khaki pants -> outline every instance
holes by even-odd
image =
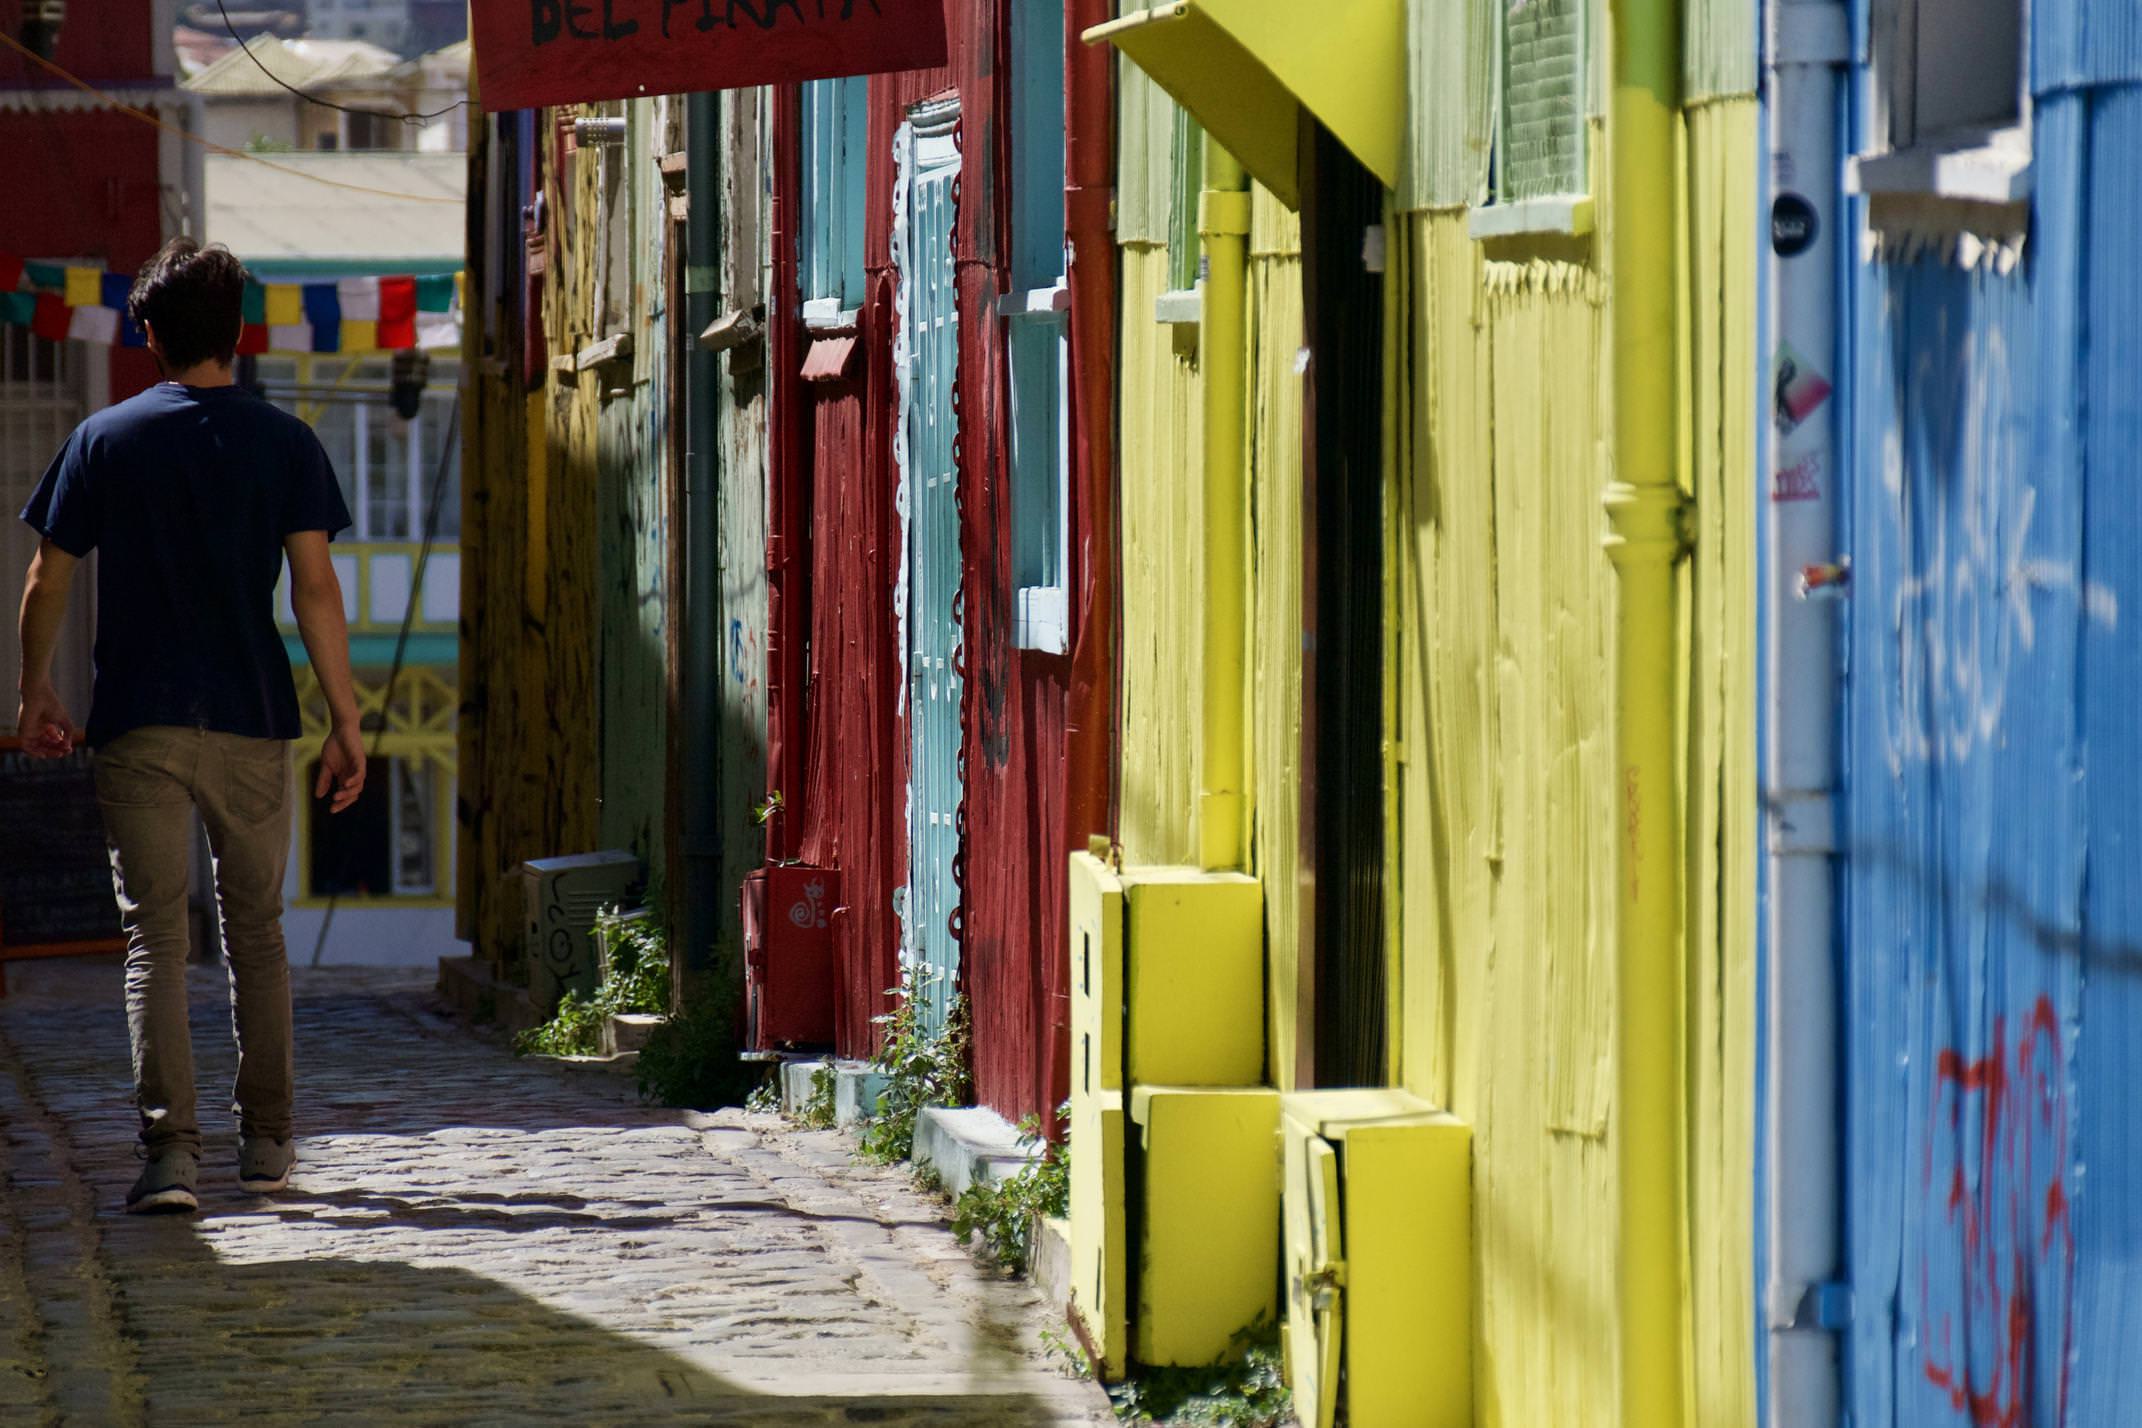
[[[106,829],[116,895],[127,940],[125,994],[142,1142],[152,1155],[175,1149],[200,1153],[186,987],[189,935],[187,904],[194,811],[202,816],[213,856],[215,888],[230,979],[239,1061],[234,1106],[244,1134],[286,1140],[292,1131],[292,1042],[288,962],[280,922],[290,827],[290,746],[286,741],[248,738],[195,728],[155,726],[135,729],[96,750],[95,781]]]

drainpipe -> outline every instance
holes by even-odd
[[[1243,867],[1243,793],[1246,780],[1244,686],[1246,621],[1245,321],[1250,200],[1245,172],[1233,156],[1207,134],[1203,146],[1204,188],[1200,195],[1199,230],[1203,245],[1200,352],[1203,375],[1203,550],[1207,591],[1202,636],[1201,784],[1198,801],[1200,866],[1210,871]]]
[[[1072,557],[1077,605],[1067,716],[1066,818],[1069,849],[1083,849],[1090,835],[1114,832],[1112,789],[1117,693],[1115,679],[1116,515],[1113,477],[1116,259],[1110,219],[1114,157],[1111,47],[1080,42],[1084,29],[1113,19],[1112,0],[1073,0],[1066,8],[1066,104],[1067,112],[1065,217],[1069,264],[1071,375],[1076,493],[1088,540]]]
[[[678,673],[683,731],[680,738],[682,893],[680,900],[682,963],[695,973],[710,969],[721,919],[718,729],[722,728],[716,683],[721,665],[718,545],[719,524],[718,357],[694,339],[712,323],[719,294],[716,279],[721,217],[721,136],[718,94],[700,93],[686,97],[687,211],[683,280],[685,341],[672,347],[684,353],[684,516],[683,669]]]
[[[1772,0],[1768,7],[1770,169],[1773,179],[1769,320],[1778,356],[1768,389],[1773,473],[1765,509],[1770,581],[1766,649],[1769,714],[1764,774],[1768,936],[1766,1145],[1768,1278],[1762,1303],[1769,1370],[1765,1407],[1770,1428],[1829,1428],[1839,1417],[1838,1331],[1844,1327],[1841,1262],[1834,891],[1837,677],[1834,600],[1846,572],[1835,547],[1836,442],[1834,402],[1820,399],[1804,410],[1805,394],[1836,374],[1837,73],[1850,56],[1845,11],[1831,0]]]
[[[1676,303],[1678,276],[1677,145],[1680,17],[1677,0],[1616,0],[1611,9],[1612,93],[1607,132],[1615,480],[1606,490],[1607,550],[1620,584],[1615,625],[1617,844],[1615,1156],[1617,1189],[1620,1423],[1626,1428],[1683,1423],[1683,1012],[1679,797],[1675,727],[1678,646],[1677,565],[1685,551],[1676,467],[1679,399]]]
[[[783,85],[768,91],[772,105],[772,165],[768,212],[772,287],[767,296],[767,401],[770,467],[767,554],[768,617],[767,654],[768,738],[766,759],[769,794],[782,800],[766,820],[766,857],[770,863],[794,856],[802,796],[804,596],[800,553],[807,547],[801,525],[803,510],[803,399],[800,352],[803,331],[797,296],[797,208],[801,174],[799,98],[795,85]]]

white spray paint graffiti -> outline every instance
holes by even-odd
[[[1965,424],[1952,482],[1922,471],[1907,481],[1902,437],[1894,424],[1884,437],[1883,481],[1898,536],[1901,570],[1891,609],[1899,688],[1888,739],[1890,769],[1897,774],[1908,764],[1961,761],[1995,737],[2002,723],[2012,664],[2037,645],[2040,601],[2050,601],[2049,620],[2075,608],[2104,629],[2118,628],[2118,594],[2101,582],[2084,580],[2074,561],[2030,553],[2038,491],[2024,478],[2016,457],[2006,344],[1999,330],[1972,332],[1949,370],[1947,399],[1920,408],[1960,415]],[[1935,367],[1946,342],[1920,355],[1913,379],[1929,385],[1942,379]],[[1934,499],[1928,549],[1914,518],[1914,500]]]

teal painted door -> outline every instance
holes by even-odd
[[[958,353],[958,317],[952,241],[959,162],[954,104],[920,108],[901,130],[896,206],[896,245],[900,267],[901,486],[905,496],[905,641],[909,759],[907,802],[909,866],[904,902],[904,950],[908,966],[920,970],[926,1025],[941,1029],[957,982],[960,904],[958,869],[961,815],[961,556],[957,496],[955,379]]]

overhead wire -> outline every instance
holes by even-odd
[[[269,69],[246,40],[240,37],[222,0],[216,0],[218,11],[227,32],[263,75],[299,99],[317,106],[346,114],[378,118],[394,118],[406,125],[412,125],[440,117],[468,104],[469,100],[465,98],[433,111],[419,113],[378,110],[346,105],[310,94],[293,86]]]
[[[116,111],[214,153],[251,162],[286,175],[332,188],[402,201],[463,206],[466,199],[456,196],[413,194],[328,178],[207,139],[131,104],[36,53],[7,32],[0,29],[0,45],[13,50],[40,67]]]

